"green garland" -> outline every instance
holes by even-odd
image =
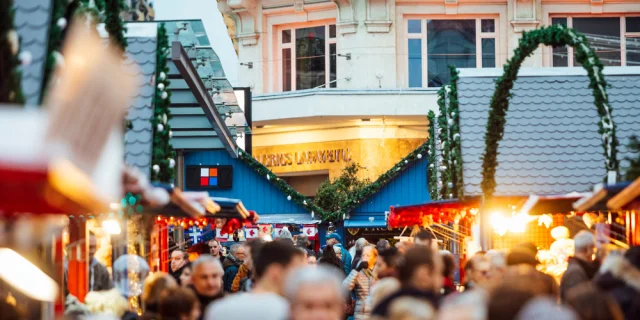
[[[175,152],[170,142],[171,134],[171,129],[169,121],[172,117],[170,111],[171,101],[170,103],[171,93],[169,87],[167,57],[169,53],[169,44],[167,32],[163,22],[158,28],[157,39],[155,83],[156,87],[154,99],[154,115],[151,120],[153,131],[152,162],[151,180],[166,183],[171,183],[174,179],[175,169]]]
[[[319,214],[321,220],[328,222],[329,221],[339,221],[343,217],[337,212],[327,212],[315,204],[312,200],[301,194],[294,189],[282,179],[278,178],[274,173],[248,153],[239,150],[239,158],[247,164],[247,165],[261,176],[268,180],[281,191],[286,194],[288,199],[304,207],[315,215],[315,214]]]
[[[40,104],[43,102],[47,92],[49,82],[57,65],[62,45],[64,29],[68,23],[65,18],[68,1],[66,0],[54,0],[52,6],[52,15],[49,28],[49,33],[46,58],[43,79],[41,86]]]
[[[19,37],[14,26],[15,9],[12,0],[4,1],[0,4],[0,103],[7,103],[24,104],[24,98],[21,85],[21,72],[19,67],[20,63],[18,57],[18,53],[20,48]]]
[[[437,184],[438,184],[437,171],[438,170],[436,160],[436,132],[435,127],[436,121],[434,112],[430,110],[428,113],[427,117],[429,124],[428,152],[428,162],[427,175],[428,187],[431,199],[432,200],[436,200],[440,199]]]
[[[451,74],[451,80],[450,89],[448,94],[449,106],[448,110],[453,123],[450,129],[451,153],[451,157],[453,160],[451,169],[453,178],[452,177],[453,188],[452,193],[459,199],[464,199],[464,194],[463,173],[462,166],[463,162],[461,152],[461,140],[459,120],[459,106],[457,88],[458,75],[459,73],[454,66],[449,66]]]
[[[618,143],[615,133],[615,125],[613,121],[611,109],[606,91],[607,84],[602,73],[603,66],[596,54],[589,46],[584,36],[579,34],[573,29],[567,28],[561,25],[553,25],[528,32],[524,32],[513,55],[504,67],[504,73],[496,82],[496,89],[490,103],[489,114],[485,136],[485,149],[483,157],[482,171],[483,177],[481,185],[485,197],[490,198],[495,191],[496,186],[495,177],[499,143],[504,133],[505,117],[509,107],[510,91],[512,89],[522,62],[536,50],[542,44],[550,46],[560,46],[569,45],[573,47],[576,53],[576,58],[582,65],[588,74],[596,108],[600,117],[599,126],[599,132],[602,136],[602,143],[605,159],[605,167],[607,171],[618,171],[619,165],[617,158],[617,147]]]
[[[442,161],[438,163],[442,184],[440,191],[440,199],[449,199],[449,196],[453,188],[453,179],[451,167],[451,152],[452,148],[451,144],[449,131],[451,126],[448,120],[448,105],[447,101],[449,88],[445,84],[438,92],[438,99],[437,103],[439,107],[439,114],[437,118],[438,129],[438,140],[440,149],[440,153]]]
[[[127,41],[124,35],[127,29],[124,24],[123,20],[121,17],[121,12],[124,12],[127,8],[123,0],[102,0],[104,3],[104,16],[105,28],[109,34],[111,43],[116,45],[124,52],[127,46]]]

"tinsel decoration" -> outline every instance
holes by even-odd
[[[121,16],[121,13],[126,11],[127,7],[124,0],[102,0],[104,3],[104,18],[105,28],[109,34],[110,42],[118,47],[123,53],[126,49],[127,45],[127,41],[125,37],[125,33],[127,29]]]
[[[49,27],[49,34],[47,48],[47,54],[44,68],[44,72],[41,90],[40,102],[44,101],[51,78],[59,60],[58,56],[61,50],[66,27],[68,24],[66,17],[67,14],[68,0],[53,0],[52,5],[52,12],[51,21]]]
[[[21,81],[20,63],[18,56],[20,48],[19,39],[17,32],[14,28],[14,23],[15,9],[12,0],[8,0],[0,3],[0,98],[0,103],[7,103],[24,104],[24,97],[22,92]]]
[[[142,238],[142,235],[139,226],[141,222],[141,216],[136,216],[128,219],[127,222],[127,254],[132,255],[138,255],[138,244]],[[139,271],[140,267],[136,259],[131,260],[131,265],[128,265],[128,281],[130,287],[138,287],[142,288],[144,279],[140,279]],[[136,313],[141,314],[142,312],[142,307],[140,301],[140,296],[134,295],[128,298],[130,308]]]
[[[174,169],[171,165],[171,160],[175,158],[175,152],[170,142],[170,136],[171,128],[169,122],[171,118],[170,107],[171,103],[170,101],[171,93],[169,89],[169,80],[165,77],[161,77],[161,73],[168,73],[169,71],[167,64],[167,51],[165,50],[169,45],[166,29],[164,24],[160,24],[158,28],[158,38],[156,54],[156,86],[154,102],[154,115],[151,120],[154,129],[152,155],[152,165],[159,165],[160,171],[151,171],[151,180],[166,183],[171,183],[174,179]],[[158,88],[161,83],[164,90]],[[167,99],[162,99],[164,94]],[[166,120],[166,124],[162,123]]]
[[[436,126],[435,113],[430,110],[427,116],[429,123],[429,129],[428,148],[427,152],[428,156],[428,161],[429,165],[427,169],[427,175],[428,187],[430,195],[431,200],[436,200],[440,199],[438,192],[438,178],[436,164]]]
[[[583,67],[587,71],[590,82],[589,86],[592,90],[595,105],[600,118],[598,131],[602,138],[603,153],[605,157],[605,171],[618,171],[617,149],[618,143],[616,137],[614,124],[606,90],[607,84],[602,73],[603,65],[597,55],[589,46],[586,38],[573,29],[558,25],[554,25],[523,33],[518,46],[514,51],[513,55],[504,66],[503,75],[496,80],[496,88],[490,102],[489,115],[485,135],[485,149],[483,157],[482,172],[483,177],[481,185],[485,198],[491,198],[495,191],[496,185],[495,176],[497,164],[498,147],[504,133],[505,117],[509,107],[510,92],[517,78],[518,72],[524,60],[543,44],[549,46],[562,46],[569,45],[574,48],[576,59]]]

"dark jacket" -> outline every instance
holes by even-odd
[[[89,273],[89,291],[100,291],[109,290],[113,288],[113,284],[108,270],[106,266],[97,261],[96,257],[92,257],[91,262]]]
[[[232,288],[233,282],[239,270],[239,268],[243,262],[230,255],[229,254],[223,263],[224,275],[223,277],[224,289],[225,292],[232,292]]]
[[[625,320],[637,319],[640,314],[640,269],[636,267],[623,257],[610,255],[603,263],[600,272],[594,279],[595,284],[602,290],[609,293],[620,306],[624,314]]]
[[[170,266],[169,269],[169,273],[180,286],[181,284],[180,277],[183,271],[189,264],[187,263],[177,270],[175,271],[173,271]]]
[[[191,284],[189,287],[194,293],[198,299],[198,300],[200,304],[200,308],[201,314],[198,320],[202,320],[205,314],[205,312],[208,306],[213,302],[223,298],[224,296],[224,292],[222,292],[218,295],[211,297],[200,295]]]
[[[419,299],[429,303],[436,311],[440,303],[440,297],[432,292],[409,288],[403,288],[398,291],[390,295],[377,304],[373,310],[371,314],[378,317],[388,318],[391,306],[397,299],[405,297],[409,297]]]
[[[581,259],[576,258],[572,257],[569,260],[567,269],[563,275],[561,279],[560,286],[560,296],[562,300],[565,300],[569,290],[579,285],[580,284],[588,282],[592,280],[598,270],[598,265],[594,263],[588,262]]]

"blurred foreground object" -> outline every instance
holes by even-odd
[[[133,94],[135,80],[121,60],[121,54],[105,46],[96,33],[83,27],[81,23],[74,22],[69,32],[64,51],[66,62],[63,68],[57,68],[44,109],[49,111],[11,110],[8,105],[0,106],[0,149],[4,151],[0,156],[0,212],[65,213],[104,212],[109,211],[109,203],[120,198],[122,189],[121,177],[123,152],[122,121]]]
[[[23,257],[13,250],[6,248],[0,248],[0,261],[4,261],[5,263],[0,264],[0,278],[12,286],[25,295],[38,301],[51,302],[55,301],[58,295],[59,288],[56,282],[48,276],[28,260]]]

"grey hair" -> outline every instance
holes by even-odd
[[[192,269],[194,273],[198,268],[201,265],[212,263],[218,265],[222,270],[222,265],[218,259],[210,255],[200,255],[192,264]]]
[[[487,251],[486,256],[493,267],[505,269],[507,266],[506,257],[506,253],[503,251],[495,249],[494,249]]]
[[[317,267],[305,267],[297,269],[289,276],[285,282],[285,286],[284,290],[285,296],[290,302],[294,300],[298,293],[302,285],[314,285],[329,284],[333,286],[341,301],[346,299],[346,293],[342,284],[342,278],[336,270],[318,264]]]
[[[595,242],[595,236],[590,232],[586,230],[581,230],[581,231],[577,233],[574,237],[574,247],[576,252],[581,251],[582,251],[589,248],[590,247],[595,247],[596,243]]]
[[[230,254],[234,257],[236,257],[236,254],[238,250],[241,246],[240,244],[234,244],[230,246]]]
[[[356,249],[358,250],[362,250],[365,246],[369,244],[367,240],[364,238],[359,238],[356,242]]]

